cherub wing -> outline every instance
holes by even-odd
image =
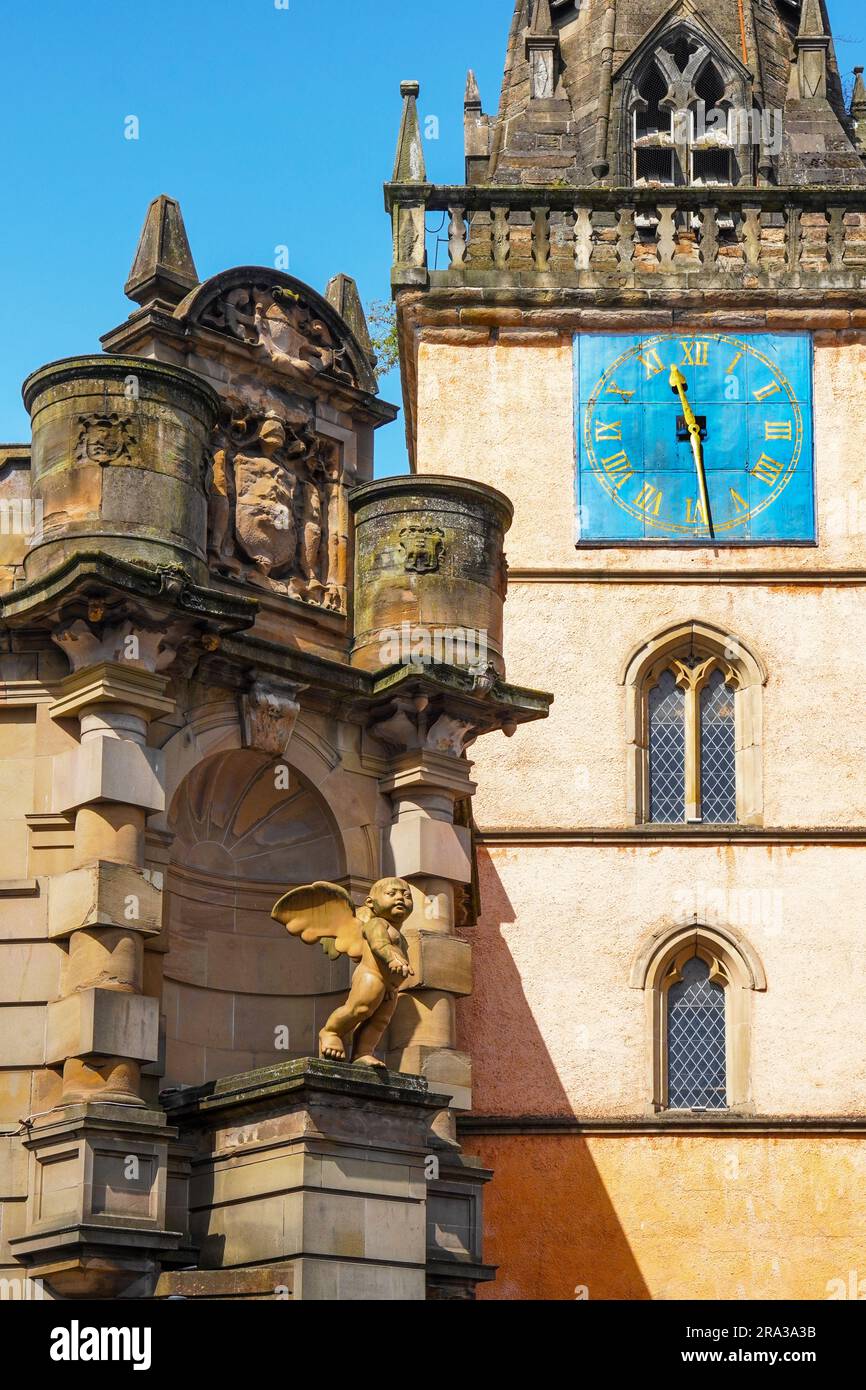
[[[310,944],[321,942],[326,953],[334,960],[343,954],[358,962],[361,958],[364,941],[361,923],[355,913],[354,904],[349,894],[340,886],[325,882],[319,882],[291,890],[275,904],[271,916],[286,927],[291,934]]]

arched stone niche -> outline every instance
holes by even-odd
[[[345,855],[340,836],[322,797],[298,772],[253,749],[221,751],[197,764],[181,781],[170,805],[169,825],[174,837],[167,887],[166,919],[169,948],[163,963],[163,1006],[166,1022],[165,1087],[196,1084],[317,1052],[317,1031],[348,986],[348,966],[292,938],[269,915],[274,901],[288,886],[321,879],[340,882],[345,876]]]

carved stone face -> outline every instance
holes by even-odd
[[[437,571],[444,553],[444,534],[440,528],[433,526],[412,525],[403,529],[400,534],[401,547],[404,553],[404,567],[406,571],[425,573]]]
[[[129,445],[132,441],[127,423],[114,414],[79,417],[80,429],[77,453],[79,460],[87,459],[100,465],[107,465],[120,457],[129,455]]]
[[[259,432],[259,439],[263,446],[270,452],[275,452],[285,447],[286,441],[286,432],[281,422],[275,419],[269,419],[264,422]]]

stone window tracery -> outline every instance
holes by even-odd
[[[728,185],[753,181],[756,148],[753,144],[751,74],[719,42],[692,23],[680,22],[642,47],[621,70],[623,101],[623,171],[626,181],[649,186]]]
[[[621,677],[627,693],[629,769],[629,808],[638,824],[677,825],[763,824],[762,731],[762,694],[767,675],[759,662],[736,638],[696,621],[675,626],[636,648]]]
[[[630,986],[644,991],[646,1004],[647,1053],[652,1111],[715,1110],[735,1109],[746,1113],[753,1108],[751,1081],[751,1031],[754,994],[767,991],[767,980],[761,961],[745,938],[726,926],[708,926],[698,922],[690,926],[672,926],[654,932],[644,941],[632,965]]]
[[[684,658],[674,658],[664,664],[647,685],[647,720],[649,736],[649,820],[655,823],[700,822],[714,824],[737,822],[734,694],[739,679],[732,665],[713,655],[704,661],[692,653]]]

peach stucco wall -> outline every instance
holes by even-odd
[[[508,679],[556,695],[550,719],[474,745],[477,824],[494,835],[480,852],[483,916],[473,931],[475,990],[460,1006],[461,1044],[473,1057],[475,1115],[622,1120],[620,1135],[468,1134],[464,1144],[496,1172],[486,1199],[487,1260],[502,1266],[486,1297],[571,1299],[584,1284],[591,1298],[827,1298],[828,1284],[862,1265],[864,1141],[856,1134],[639,1133],[636,1123],[652,1109],[652,1047],[645,995],[630,985],[631,962],[651,933],[694,919],[738,930],[763,964],[768,988],[747,994],[752,1027],[747,1110],[765,1117],[862,1115],[866,1093],[866,985],[861,965],[866,895],[866,855],[861,844],[819,844],[814,828],[866,827],[866,728],[858,713],[866,672],[863,614],[866,531],[860,440],[866,433],[866,338],[816,338],[815,374],[818,546],[734,549],[575,549],[572,343],[469,345],[421,342],[418,373],[417,460],[419,471],[469,476],[503,489],[516,505],[507,551],[512,573],[504,624]],[[797,831],[794,843],[709,844],[568,843],[568,832],[633,830],[635,813],[629,803],[627,702],[621,675],[631,653],[666,627],[700,619],[745,644],[768,671],[763,694],[763,825]],[[560,832],[560,843],[529,843],[532,830]]]
[[[496,1283],[483,1287],[480,1297],[515,1300],[777,1299],[818,1300],[849,1296],[866,1274],[862,1241],[866,1143],[857,1138],[817,1136],[468,1136],[464,1145],[496,1173],[485,1195],[485,1260],[500,1267]]]
[[[640,945],[653,932],[695,909],[707,924],[734,925],[758,953],[767,975],[767,991],[749,991],[752,1019],[751,1096],[756,1113],[769,1115],[862,1113],[866,1094],[866,1034],[861,966],[863,928],[861,904],[866,900],[866,855],[857,847],[663,847],[647,850],[628,847],[558,846],[498,848],[480,853],[483,918],[473,932],[475,993],[460,1004],[461,1043],[472,1054],[474,1109],[483,1115],[641,1115],[651,1111],[650,1044],[643,991],[629,986],[631,963]]]

